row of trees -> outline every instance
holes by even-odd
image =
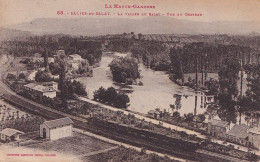
[[[150,67],[151,69],[163,71],[168,71],[170,67],[169,54],[169,48],[165,47],[163,43],[159,42],[151,41],[153,42],[145,42],[141,41],[136,43],[132,46],[131,50],[133,57],[137,58],[140,60],[142,60],[145,65]]]
[[[61,35],[63,34],[59,35],[54,35],[32,36],[19,41],[15,40],[11,41],[6,41],[2,42],[2,47],[3,47],[5,51],[4,52],[11,54],[17,57],[28,56],[30,57],[34,55],[33,54],[37,53],[41,53],[43,54],[48,53],[49,56],[52,56],[56,54],[56,50],[62,49],[65,50],[67,55],[78,53],[82,56],[82,58],[86,59],[89,61],[90,65],[94,65],[92,64],[97,63],[101,60],[102,53],[102,49],[101,42],[97,41],[80,41],[80,38],[76,38],[66,35]]]
[[[27,118],[19,118],[14,120],[10,120],[2,124],[3,129],[6,128],[11,128],[16,129],[22,131],[26,133],[34,131],[38,131],[40,124],[42,124],[44,121],[44,119],[40,117],[31,117]]]
[[[84,42],[79,42],[77,48],[78,48],[78,52],[81,57],[88,60],[89,64],[92,65],[96,63],[100,62],[102,55],[102,50],[101,50],[102,48],[101,43],[96,41],[82,41]]]
[[[239,123],[241,123],[241,118],[242,114],[246,114],[246,120],[252,119],[252,121],[254,117],[258,121],[260,114],[258,114],[260,102],[260,65],[252,64],[248,64],[243,67],[247,76],[247,88],[245,96],[241,92],[239,95],[238,84],[238,80],[242,78],[238,76],[242,68],[238,59],[232,58],[228,58],[224,60],[224,66],[220,70],[218,74],[219,76],[219,86],[217,98],[218,98],[220,107],[217,113],[221,119],[230,122],[236,123],[236,118],[238,115],[240,116]]]
[[[107,43],[106,48],[110,50],[110,51],[119,52],[128,52],[131,48],[134,42],[132,41],[134,40],[122,38],[116,38],[118,39],[113,39],[109,40],[108,45]]]
[[[213,71],[214,72],[221,69],[225,62],[224,62],[226,58],[232,58],[243,59],[245,62],[245,58],[248,58],[252,51],[252,49],[248,47],[246,47],[235,45],[224,45],[218,44],[204,43],[200,42],[198,43],[194,43],[188,44],[181,48],[172,48],[170,54],[171,55],[180,56],[180,60],[179,61],[183,70],[184,73],[195,73],[198,65],[198,69],[202,69],[205,68],[209,71]],[[172,64],[175,58],[175,57],[170,56],[171,58]]]
[[[108,43],[107,48],[111,51],[122,52],[126,52],[131,51],[133,57],[138,59],[139,61],[142,60],[145,65],[155,70],[166,71],[170,68],[169,53],[169,48],[168,48],[161,42],[153,41],[147,42],[149,41],[143,41],[135,40],[127,38],[119,38],[115,39],[110,39]],[[140,36],[142,35],[137,35]]]
[[[129,98],[125,93],[117,92],[115,88],[111,87],[110,87],[107,89],[100,87],[98,90],[94,91],[94,100],[104,103],[120,108],[127,108],[127,104],[130,102]]]

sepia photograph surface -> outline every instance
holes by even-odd
[[[260,4],[259,0],[141,0],[0,0],[0,161],[7,162],[82,162],[178,162],[182,161],[213,162],[229,161],[234,162],[260,161]]]

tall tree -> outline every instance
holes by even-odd
[[[246,96],[250,99],[250,106],[255,110],[260,110],[260,106],[259,108],[260,102],[260,64],[257,65],[251,64],[245,66],[245,71],[247,75],[247,79],[248,85],[247,83],[248,88],[246,92]]]
[[[219,77],[220,92],[218,96],[220,108],[218,111],[218,114],[221,119],[226,121],[236,123],[236,107],[235,109],[236,103],[236,98],[238,94],[238,90],[237,83],[239,76],[240,64],[238,60],[231,57],[224,59],[224,64],[223,66],[218,73]]]
[[[175,81],[176,80],[179,80],[180,79],[183,85],[184,80],[184,76],[182,64],[181,49],[176,49],[172,48],[170,51],[170,56],[172,67],[172,72],[174,76]]]
[[[240,64],[238,60],[239,59],[235,59],[231,57],[229,58],[228,58],[224,61],[224,65],[223,66],[218,73],[219,77],[220,93],[229,96],[231,96],[232,99],[234,99],[237,97],[238,93],[237,80],[238,82],[239,76]]]

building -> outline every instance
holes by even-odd
[[[214,103],[216,101],[214,100],[215,96],[213,95],[209,95],[205,96],[205,102],[206,104],[210,103]]]
[[[53,81],[49,82],[42,82],[41,85],[43,85],[43,86],[52,88],[56,91],[58,91],[58,83]]]
[[[4,129],[0,132],[1,140],[4,141],[12,141],[19,140],[19,136],[22,134],[24,134],[24,132],[21,132],[21,131],[10,128],[6,128]]]
[[[65,50],[57,50],[56,53],[57,56],[61,56],[61,55],[65,56]]]
[[[231,130],[227,132],[226,136],[227,140],[234,143],[238,143],[243,145],[247,145],[249,143],[247,142],[248,136],[248,132],[247,134],[249,127],[247,125],[243,124],[239,125],[234,125],[231,129]]]
[[[60,138],[71,136],[72,136],[72,127],[73,121],[68,117],[64,117],[66,118],[55,119],[57,120],[46,121],[42,124],[40,126],[40,137],[46,139],[52,140],[56,140]]]
[[[248,139],[249,145],[254,147],[255,148],[259,149],[260,151],[260,127],[253,127],[255,128],[250,128],[248,131]]]
[[[71,64],[71,66],[74,70],[78,70],[81,65],[81,61],[82,63],[84,61],[88,66],[88,61],[82,58],[81,57],[81,56],[77,54],[72,54],[74,55],[70,55],[69,54],[68,59],[67,61],[70,66]]]
[[[226,136],[226,134],[229,129],[228,130],[229,126],[228,122],[216,119],[211,119],[210,121],[209,119],[208,126],[208,134],[209,134],[215,137],[225,138]]]
[[[151,110],[148,112],[148,116],[153,118],[158,119],[160,116],[160,112],[155,110]]]
[[[44,62],[44,57],[33,57],[33,62],[37,62],[42,63]],[[54,57],[48,57],[48,63],[54,63]]]
[[[34,58],[38,58],[42,57],[42,54],[38,53],[35,53],[34,56]]]
[[[83,60],[80,55],[76,54],[71,54],[73,55],[69,55],[68,59],[70,60],[77,61],[82,61]]]
[[[29,95],[31,95],[35,98],[42,99],[43,96],[50,97],[48,98],[52,98],[56,97],[56,89],[55,91],[56,86],[55,84],[54,88],[52,87],[46,86],[39,84],[34,83],[30,83],[25,85],[24,86],[24,90],[25,90],[31,94]]]
[[[69,60],[68,62],[70,66],[71,64],[71,68],[75,69],[73,70],[78,70],[80,65],[80,62],[78,61],[73,60]]]
[[[65,50],[57,50],[56,53],[56,55],[53,55],[53,56],[55,60],[60,59],[62,59],[66,57],[65,52]]]

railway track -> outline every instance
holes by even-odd
[[[3,81],[4,76],[4,72],[9,68],[7,63],[6,65],[1,67],[0,72],[1,72],[0,77],[0,93],[1,97],[11,104],[15,106],[24,111],[43,117],[48,120],[56,119],[63,117],[70,117],[74,122],[74,126],[81,129],[109,138],[125,143],[155,151],[180,157],[189,159],[194,160],[194,156],[192,154],[188,154],[184,151],[181,151],[174,147],[158,146],[156,141],[150,142],[152,141],[147,141],[140,139],[134,138],[126,134],[122,134],[122,133],[111,130],[98,127],[94,123],[90,123],[85,119],[58,111],[37,103],[21,96],[12,91]],[[194,154],[196,154],[195,152],[194,150]]]
[[[234,161],[229,158],[222,157],[220,153],[219,156],[214,155],[214,158],[211,153],[205,152],[196,151],[201,148],[198,147],[192,150],[187,150],[175,145],[162,144],[158,138],[154,140],[150,139],[151,138],[138,137],[132,134],[124,133],[107,128],[98,126],[93,122],[89,122],[85,119],[67,114],[50,108],[45,110],[44,107],[39,107],[29,102],[22,100],[22,98],[18,97],[9,94],[5,94],[1,97],[11,104],[23,110],[36,115],[43,117],[48,120],[50,120],[69,116],[74,122],[74,127],[85,130],[92,133],[124,143],[143,148],[164,154],[166,154],[185,159],[193,161],[201,161],[205,162],[212,161]],[[52,109],[54,111],[48,111]]]
[[[172,147],[164,145],[159,145],[160,141],[157,140],[157,141],[146,140],[138,138],[132,137],[131,134],[125,134],[119,133],[113,130],[106,129],[98,127],[90,123],[86,124],[76,123],[78,124],[76,124],[78,128],[83,129],[96,134],[118,141],[129,144],[134,146],[143,148],[158,152],[165,154],[171,155],[182,158],[192,160],[200,161],[199,158],[198,154],[194,151],[195,152],[189,152],[187,155],[187,151],[178,148],[173,146]]]
[[[196,151],[187,153],[188,152],[184,150],[180,150],[179,148],[172,146],[173,147],[163,145],[159,145],[157,144],[161,142],[159,141],[150,141],[142,139],[135,138],[130,135],[132,134],[123,134],[119,132],[113,130],[102,128],[104,127],[101,128],[95,125],[95,123],[89,122],[85,119],[69,115],[68,114],[57,111],[50,111],[37,106],[31,103],[29,103],[23,100],[19,97],[14,96],[9,94],[5,94],[1,97],[11,104],[23,110],[28,112],[45,118],[49,120],[55,119],[67,116],[71,117],[71,118],[74,122],[74,127],[82,129],[111,139],[125,143],[130,144],[134,146],[141,147],[154,151],[159,152],[165,154],[173,155],[174,156],[191,160],[199,160],[197,153],[195,152]]]

